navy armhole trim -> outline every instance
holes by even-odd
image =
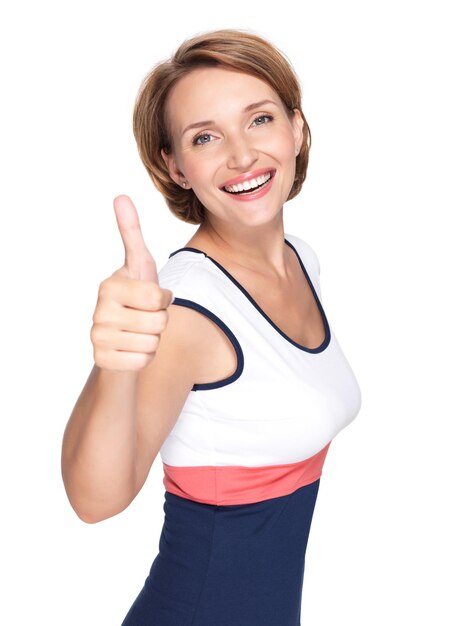
[[[213,321],[227,336],[235,349],[237,357],[237,367],[234,373],[225,379],[208,383],[195,383],[190,391],[205,390],[219,388],[227,385],[237,380],[242,374],[244,367],[244,355],[240,344],[233,332],[230,329],[221,319],[208,309],[197,303],[191,300],[175,297],[173,304],[184,306],[191,308],[201,313]]]

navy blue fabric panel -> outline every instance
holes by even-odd
[[[288,495],[248,504],[223,506],[198,503],[165,491],[164,513],[165,517],[159,545],[159,553],[153,563],[144,586],[121,626],[300,626],[301,604],[306,550],[311,523],[320,483],[319,479]]]
[[[121,626],[187,626],[191,624],[202,590],[211,554],[216,506],[199,503],[165,492],[164,521],[159,543],[159,552],[152,565],[144,585]]]

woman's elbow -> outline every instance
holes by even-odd
[[[118,504],[115,503],[113,507],[107,506],[100,506],[95,504],[85,503],[80,503],[73,501],[69,498],[70,503],[75,513],[80,520],[88,524],[95,524],[115,516],[119,514],[129,506],[130,501],[121,502]]]

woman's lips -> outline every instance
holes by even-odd
[[[258,178],[258,177],[269,173],[274,174],[276,170],[271,168],[263,168],[251,171],[229,180],[224,182],[218,189],[225,190],[224,187],[234,186],[232,185],[242,184],[246,181]]]
[[[267,170],[271,172],[271,176],[268,182],[263,186],[252,191],[247,191],[240,193],[232,193],[222,189],[226,194],[235,200],[242,201],[251,201],[260,198],[270,191],[271,186],[272,188],[273,181],[275,177],[275,170]],[[253,176],[250,177],[253,178]],[[250,178],[247,179],[250,180]]]

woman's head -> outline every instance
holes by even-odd
[[[134,132],[141,157],[156,187],[162,192],[171,211],[179,218],[189,223],[200,224],[205,220],[205,208],[192,189],[185,189],[170,170],[168,164],[175,151],[175,141],[172,125],[172,113],[168,104],[178,85],[183,83],[182,79],[192,72],[206,68],[216,68],[244,74],[264,82],[282,104],[283,115],[294,122],[300,119],[302,128],[292,185],[288,194],[287,200],[298,194],[305,179],[310,145],[310,130],[301,109],[301,90],[294,71],[283,55],[267,41],[255,35],[236,30],[219,30],[197,36],[184,42],[170,59],[154,67],[144,80],[137,98],[134,113]]]

